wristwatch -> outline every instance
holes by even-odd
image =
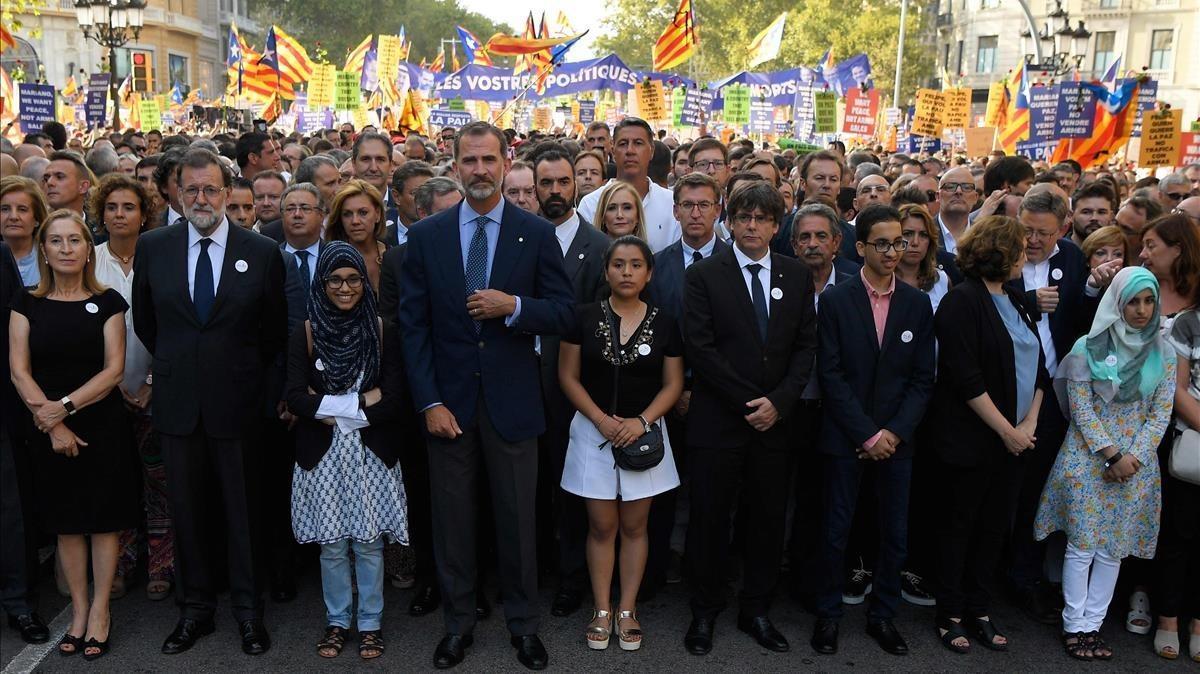
[[[76,413],[76,408],[72,401],[67,397],[64,396],[60,401],[66,411],[67,411],[68,415],[72,415]]]
[[[643,425],[644,431],[647,433],[651,431],[651,426],[644,416],[638,415],[637,417]]]
[[[1123,454],[1118,450],[1116,453],[1107,459],[1104,463],[1104,469],[1106,470],[1110,468],[1118,462],[1123,458]]]

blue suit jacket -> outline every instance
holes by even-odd
[[[935,368],[934,326],[931,305],[924,293],[897,280],[890,306],[881,347],[876,335],[874,320],[862,276],[857,274],[820,294],[817,365],[826,422],[821,425],[820,449],[824,454],[854,456],[855,450],[883,428],[897,435],[902,441],[893,457],[900,458],[911,456],[913,435],[924,414],[933,391]]]
[[[685,269],[683,260],[682,243],[681,238],[654,255],[654,268],[648,290],[651,303],[680,323],[683,319],[685,284]],[[712,255],[717,255],[731,246],[716,236]]]
[[[474,421],[479,395],[483,395],[493,426],[506,441],[515,442],[535,437],[545,430],[538,359],[534,349],[534,334],[566,334],[573,322],[574,297],[553,225],[506,202],[488,286],[521,298],[520,318],[509,328],[502,317],[485,321],[478,335],[466,308],[466,290],[459,231],[460,205],[420,221],[409,230],[407,250],[401,271],[399,314],[407,372],[415,408],[419,411],[442,402],[454,415],[460,427],[466,428]]]

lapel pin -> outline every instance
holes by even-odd
[[[1114,355],[1110,355],[1106,357],[1105,362],[1106,366],[1112,367],[1116,366],[1118,362],[1118,358]]]
[[[324,371],[325,367],[323,363],[320,358],[316,359],[314,364],[315,368],[319,371]]]
[[[524,241],[523,237],[518,237],[518,242],[520,243]]]
[[[100,311],[98,305],[92,302],[88,302],[85,306],[86,311],[92,314],[96,314]]]
[[[776,300],[780,300],[783,296],[783,291],[777,287],[772,289],[771,293],[771,297]]]
[[[1055,280],[1061,280],[1063,277],[1063,272],[1061,268],[1056,268],[1051,271],[1051,277]]]
[[[582,260],[585,258],[585,254],[583,253],[579,253],[578,258],[578,259]]]
[[[637,351],[639,355],[644,356],[648,356],[651,352],[651,348],[649,344],[643,343],[638,346]]]
[[[236,261],[234,266],[237,271],[243,273],[248,270],[248,263],[244,260],[240,259]]]
[[[912,332],[908,330],[904,330],[901,335],[901,342],[908,343],[912,341],[914,336]]]

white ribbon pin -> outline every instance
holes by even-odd
[[[1110,367],[1116,366],[1118,362],[1118,358],[1114,355],[1110,354],[1105,360],[1105,364]]]
[[[85,306],[86,311],[92,314],[97,314],[99,311],[99,306],[92,302],[88,302]]]
[[[316,359],[314,364],[315,368],[319,371],[324,371],[325,367],[320,358]]]
[[[642,343],[638,346],[637,350],[640,356],[648,356],[651,352],[651,348],[649,344]]]
[[[585,258],[585,254],[583,253],[579,253],[578,255],[578,259],[582,260]]]
[[[1061,280],[1063,276],[1063,272],[1062,269],[1056,268],[1051,271],[1051,277],[1055,280]]]
[[[901,335],[901,342],[908,343],[912,341],[914,336],[912,332],[906,329]]]
[[[235,263],[235,268],[238,272],[243,273],[248,270],[248,263],[244,260],[239,259]]]
[[[771,297],[776,300],[780,300],[783,296],[783,291],[777,287],[772,289],[771,293]]]

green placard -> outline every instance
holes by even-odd
[[[750,105],[751,93],[749,87],[741,84],[736,84],[725,87],[724,96],[724,121],[730,125],[744,125],[750,122]]]
[[[139,113],[141,120],[141,129],[145,131],[161,129],[161,111],[158,101],[153,99],[149,100],[142,100],[139,105]]]
[[[837,133],[837,115],[835,94],[831,91],[822,91],[814,93],[814,115],[815,121],[814,132],[819,134],[824,133]]]
[[[358,109],[361,105],[360,75],[352,71],[337,71],[334,106],[337,111],[346,111]]]
[[[450,100],[449,103],[449,110],[458,111],[466,111],[465,102],[461,97],[457,97]]]
[[[671,96],[672,124],[674,128],[682,127],[682,122],[681,118],[686,98],[686,88],[681,86],[673,89]]]

